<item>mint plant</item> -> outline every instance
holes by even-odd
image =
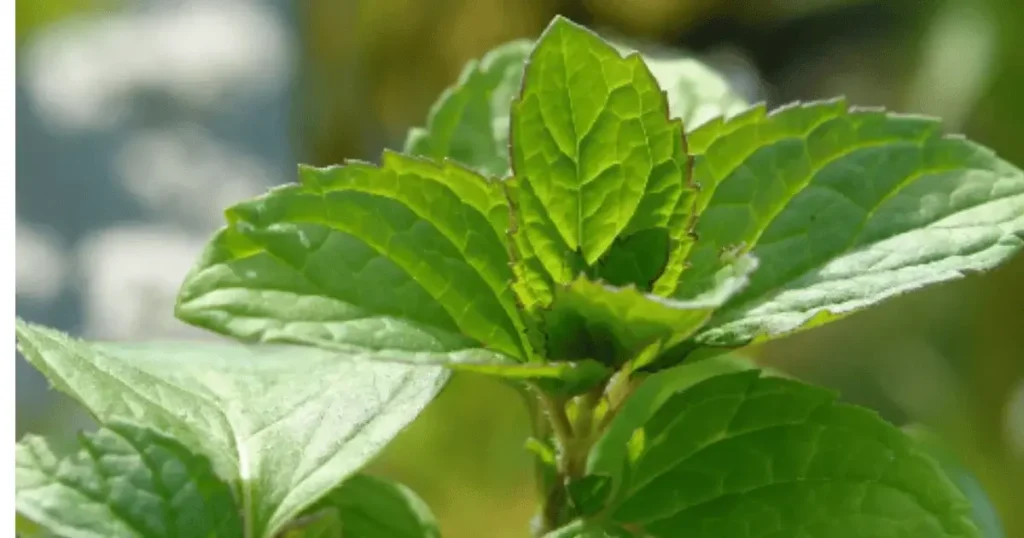
[[[24,534],[81,537],[437,537],[441,533],[425,502],[401,485],[361,473],[361,469],[439,393],[453,370],[498,376],[519,387],[538,420],[527,446],[536,456],[540,504],[533,531],[539,537],[979,537],[970,504],[925,447],[869,410],[839,402],[834,393],[756,367],[730,351],[833,321],[893,296],[997,266],[1024,245],[1024,173],[975,143],[942,134],[936,120],[849,107],[843,99],[794,105],[771,111],[744,103],[717,75],[693,60],[656,60],[616,48],[584,28],[557,17],[536,43],[510,42],[472,64],[434,106],[424,128],[412,130],[402,153],[385,151],[379,165],[353,161],[326,168],[299,167],[299,181],[227,209],[227,225],[216,234],[181,288],[175,314],[184,321],[236,340],[216,343],[89,343],[19,320],[19,349],[55,386],[85,405],[102,426],[73,455],[55,455],[43,439],[31,435],[17,444],[17,507]]]

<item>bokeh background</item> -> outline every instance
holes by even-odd
[[[723,72],[740,94],[769,104],[846,95],[851,102],[944,117],[947,130],[964,133],[1024,167],[1024,6],[1017,0],[368,0],[237,1],[23,0],[17,3],[17,181],[17,315],[85,337],[111,339],[208,338],[173,320],[171,309],[178,284],[207,237],[219,226],[222,207],[294,178],[296,163],[331,164],[346,158],[376,159],[384,147],[400,147],[408,127],[423,123],[430,104],[457,76],[466,61],[507,40],[536,36],[557,12],[619,39],[642,40],[702,59]],[[1024,255],[999,270],[891,301],[879,309],[749,352],[763,362],[841,391],[845,399],[873,407],[898,424],[922,422],[938,432],[959,460],[976,475],[997,508],[1008,537],[1024,536]],[[490,379],[461,375],[373,466],[373,470],[404,481],[421,493],[438,514],[446,537],[525,537],[534,502],[530,459],[521,448],[529,427],[525,410],[512,390]],[[66,440],[90,422],[74,404],[59,396],[19,356],[17,367],[17,436],[32,430]]]

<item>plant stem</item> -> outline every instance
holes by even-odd
[[[546,394],[539,392],[540,401],[543,408],[548,417],[553,430],[557,439],[563,446],[573,438],[573,428],[565,411],[565,404],[564,400],[556,399]]]

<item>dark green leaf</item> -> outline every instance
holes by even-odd
[[[804,536],[810,538],[876,538],[882,536],[925,538],[980,537],[970,517],[970,506],[933,460],[921,451],[911,439],[866,409],[836,402],[833,393],[783,378],[761,377],[755,370],[711,377],[670,394],[654,409],[640,409],[648,417],[641,427],[632,430],[632,451],[621,463],[626,471],[606,516],[612,521],[642,528],[647,537],[742,538],[753,536]],[[622,412],[617,419],[634,425],[638,418]]]
[[[594,282],[582,277],[565,286],[557,286],[551,308],[543,313],[548,344],[547,356],[554,360],[572,360],[595,359],[602,363],[618,367],[646,352],[649,360],[655,360],[662,349],[670,349],[688,338],[704,325],[714,311],[745,286],[749,276],[756,267],[756,262],[749,258],[742,258],[733,265],[723,269],[716,288],[703,296],[690,301],[678,301],[640,292],[635,288],[614,288]]]

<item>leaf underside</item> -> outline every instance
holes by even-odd
[[[206,458],[193,454],[181,443],[147,429],[125,423],[114,422],[93,433],[80,436],[81,451],[65,458],[55,455],[43,438],[29,435],[17,444],[15,468],[15,504],[18,512],[58,535],[73,538],[193,538],[237,538],[243,535],[242,524],[230,487],[219,479]]]
[[[166,434],[209,458],[218,473],[232,484],[253,538],[269,538],[286,523],[358,470],[415,417],[433,399],[448,378],[444,368],[349,360],[342,354],[308,347],[276,346],[250,347],[225,343],[160,343],[130,344],[86,343],[54,331],[19,321],[17,333],[21,353],[57,388],[82,403],[99,421],[126,420]]]

